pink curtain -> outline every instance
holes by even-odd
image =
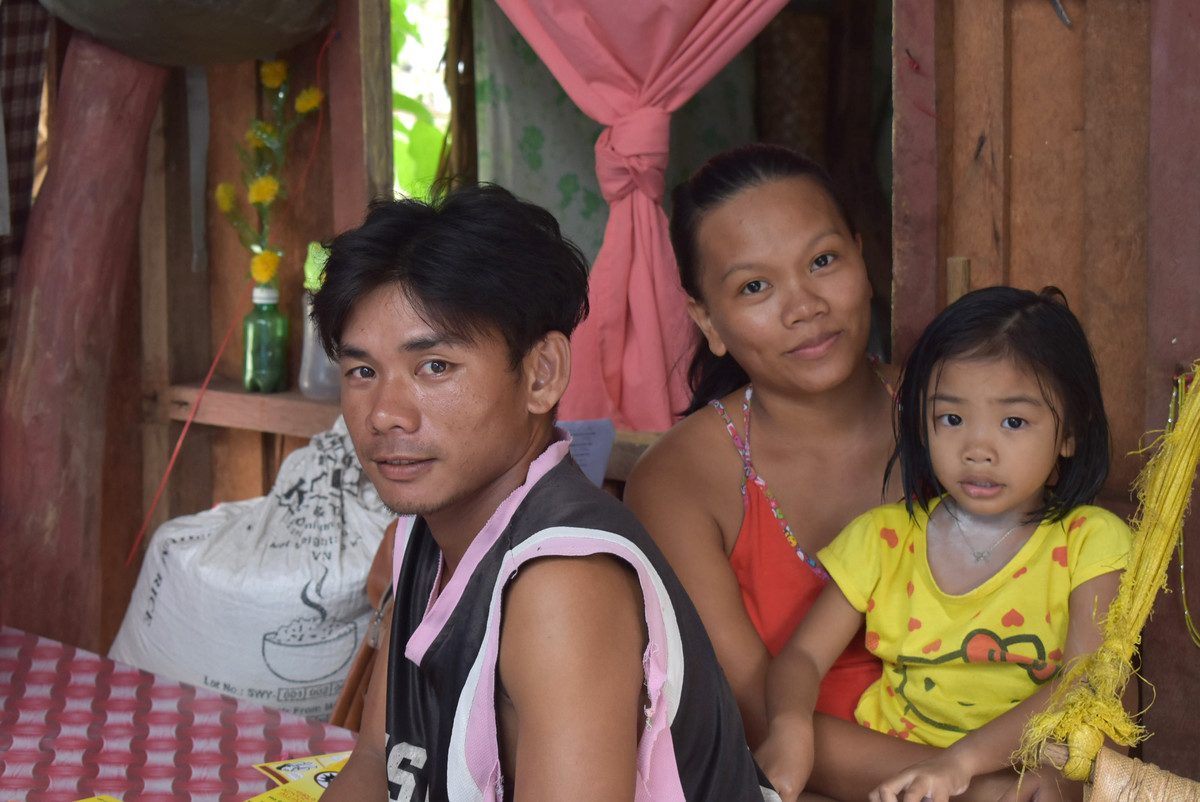
[[[684,359],[693,327],[685,311],[662,205],[668,150],[670,115],[732,59],[772,19],[788,0],[497,0],[500,6],[581,110],[607,127],[596,142],[597,176],[610,211],[603,244],[591,271],[591,314],[572,338],[572,380],[558,412],[563,420],[611,417],[619,430],[664,431],[687,402]]]

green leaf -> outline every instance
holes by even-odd
[[[418,99],[403,94],[398,91],[393,91],[393,112],[400,112],[413,115],[417,120],[432,125],[434,124],[434,116],[424,104]]]

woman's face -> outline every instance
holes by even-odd
[[[852,235],[832,199],[813,179],[800,177],[780,179],[742,191],[703,217],[697,230],[699,285],[702,297],[688,299],[688,312],[700,328],[714,354],[731,353],[757,386],[813,393],[830,389],[844,382],[862,360],[869,339],[871,290],[861,252],[861,240]]]

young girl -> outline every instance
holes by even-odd
[[[785,799],[804,786],[813,763],[812,713],[819,680],[866,620],[866,647],[883,661],[883,676],[862,694],[854,714],[862,726],[946,749],[884,782],[872,794],[872,800],[945,800],[964,791],[975,776],[1007,768],[1027,717],[1045,704],[1053,679],[1064,662],[1095,649],[1102,639],[1098,622],[1115,594],[1132,539],[1128,527],[1113,514],[1088,504],[1100,489],[1108,473],[1108,431],[1095,364],[1083,330],[1056,288],[1033,292],[999,287],[973,291],[945,309],[922,335],[906,363],[901,384],[897,448],[891,463],[901,466],[906,502],[879,507],[858,518],[817,556],[833,578],[771,666],[768,682],[769,735],[756,756]]]

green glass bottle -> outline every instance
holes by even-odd
[[[245,389],[252,392],[274,393],[287,389],[287,354],[288,322],[286,317],[278,308],[278,290],[272,287],[256,286],[251,293],[254,307],[246,316],[243,323],[244,360],[243,379]]]

